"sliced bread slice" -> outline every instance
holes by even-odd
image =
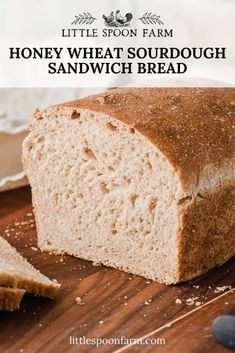
[[[26,292],[25,290],[21,289],[17,289],[4,287],[0,287],[0,311],[13,311],[19,309],[20,305],[21,302],[23,297]]]
[[[54,281],[52,281],[36,269],[11,246],[4,238],[0,237],[0,249],[1,253],[0,262],[0,287],[9,287],[14,288],[23,289],[27,291],[41,296],[53,298],[56,294],[60,286],[59,284]]]

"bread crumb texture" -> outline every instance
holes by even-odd
[[[235,223],[234,187],[235,173],[234,167],[235,145],[235,103],[234,89],[212,88],[163,89],[155,88],[123,88],[49,108],[40,113],[43,119],[31,121],[31,131],[23,145],[23,157],[24,167],[32,188],[35,215],[37,223],[39,249],[59,253],[66,253],[89,260],[96,264],[103,264],[166,283],[174,283],[195,277],[224,262],[234,254],[235,238],[231,232]]]

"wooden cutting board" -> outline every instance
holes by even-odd
[[[35,224],[32,212],[30,188],[26,187],[0,194],[0,234],[4,237],[37,268],[52,279],[56,278],[62,285],[59,296],[53,301],[26,295],[19,311],[11,313],[5,312],[0,312],[0,353],[16,353],[112,352],[132,352],[207,353],[222,353],[227,351],[215,343],[211,335],[211,322],[217,315],[231,307],[235,302],[235,293],[228,288],[235,286],[235,259],[231,260],[220,268],[214,270],[205,276],[185,284],[173,286],[167,286],[157,283],[113,269],[93,265],[89,262],[68,256],[58,256],[42,253],[37,249]],[[71,345],[71,336],[86,339],[99,338],[110,340],[110,344],[102,345],[98,347],[92,344]],[[124,345],[109,339],[133,338],[150,338],[154,344],[137,345],[131,343]],[[76,304],[76,297],[80,297],[83,305]]]

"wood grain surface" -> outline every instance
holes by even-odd
[[[61,291],[54,301],[27,295],[23,300],[20,310],[12,313],[6,312],[0,312],[0,353],[19,353],[110,352],[144,352],[195,353],[222,353],[227,351],[218,345],[212,338],[210,329],[212,320],[220,313],[230,308],[235,302],[235,294],[228,287],[224,290],[217,287],[228,286],[235,287],[235,259],[231,260],[223,266],[210,272],[205,276],[190,282],[174,286],[167,286],[116,270],[104,267],[91,265],[92,263],[68,256],[58,256],[42,253],[37,249],[35,224],[32,212],[30,189],[26,187],[0,194],[0,235],[4,237],[22,253],[33,265],[51,278],[56,278],[62,285]],[[70,345],[70,336],[77,337],[112,339],[124,337],[129,338],[137,338],[146,337],[154,340],[164,344],[150,344],[140,345],[130,343],[129,345],[114,344],[105,344],[98,347],[92,344]],[[78,305],[75,300],[79,295],[83,305]]]

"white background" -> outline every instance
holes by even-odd
[[[76,0],[0,0],[0,23],[1,27],[0,36],[0,87],[108,87],[130,83],[140,78],[134,76],[98,75],[47,75],[47,62],[39,60],[9,60],[9,46],[76,46],[107,46],[116,45],[154,46],[174,46],[178,47],[191,46],[206,46],[227,47],[227,60],[194,60],[188,64],[189,68],[186,76],[206,78],[223,81],[235,85],[235,43],[234,39],[235,27],[235,0],[229,0],[108,0],[88,0],[84,1]],[[132,12],[134,16],[132,27],[136,28],[138,23],[137,18],[147,11],[158,13],[165,24],[164,28],[173,29],[175,38],[135,39],[124,38],[114,39],[99,38],[82,40],[78,38],[71,39],[61,38],[61,29],[69,27],[76,14],[88,11],[99,19],[93,25],[104,29],[102,14],[108,15],[111,10],[120,9],[122,13]],[[156,75],[146,76],[142,80],[143,86],[148,79],[153,79],[156,83],[160,76]]]

